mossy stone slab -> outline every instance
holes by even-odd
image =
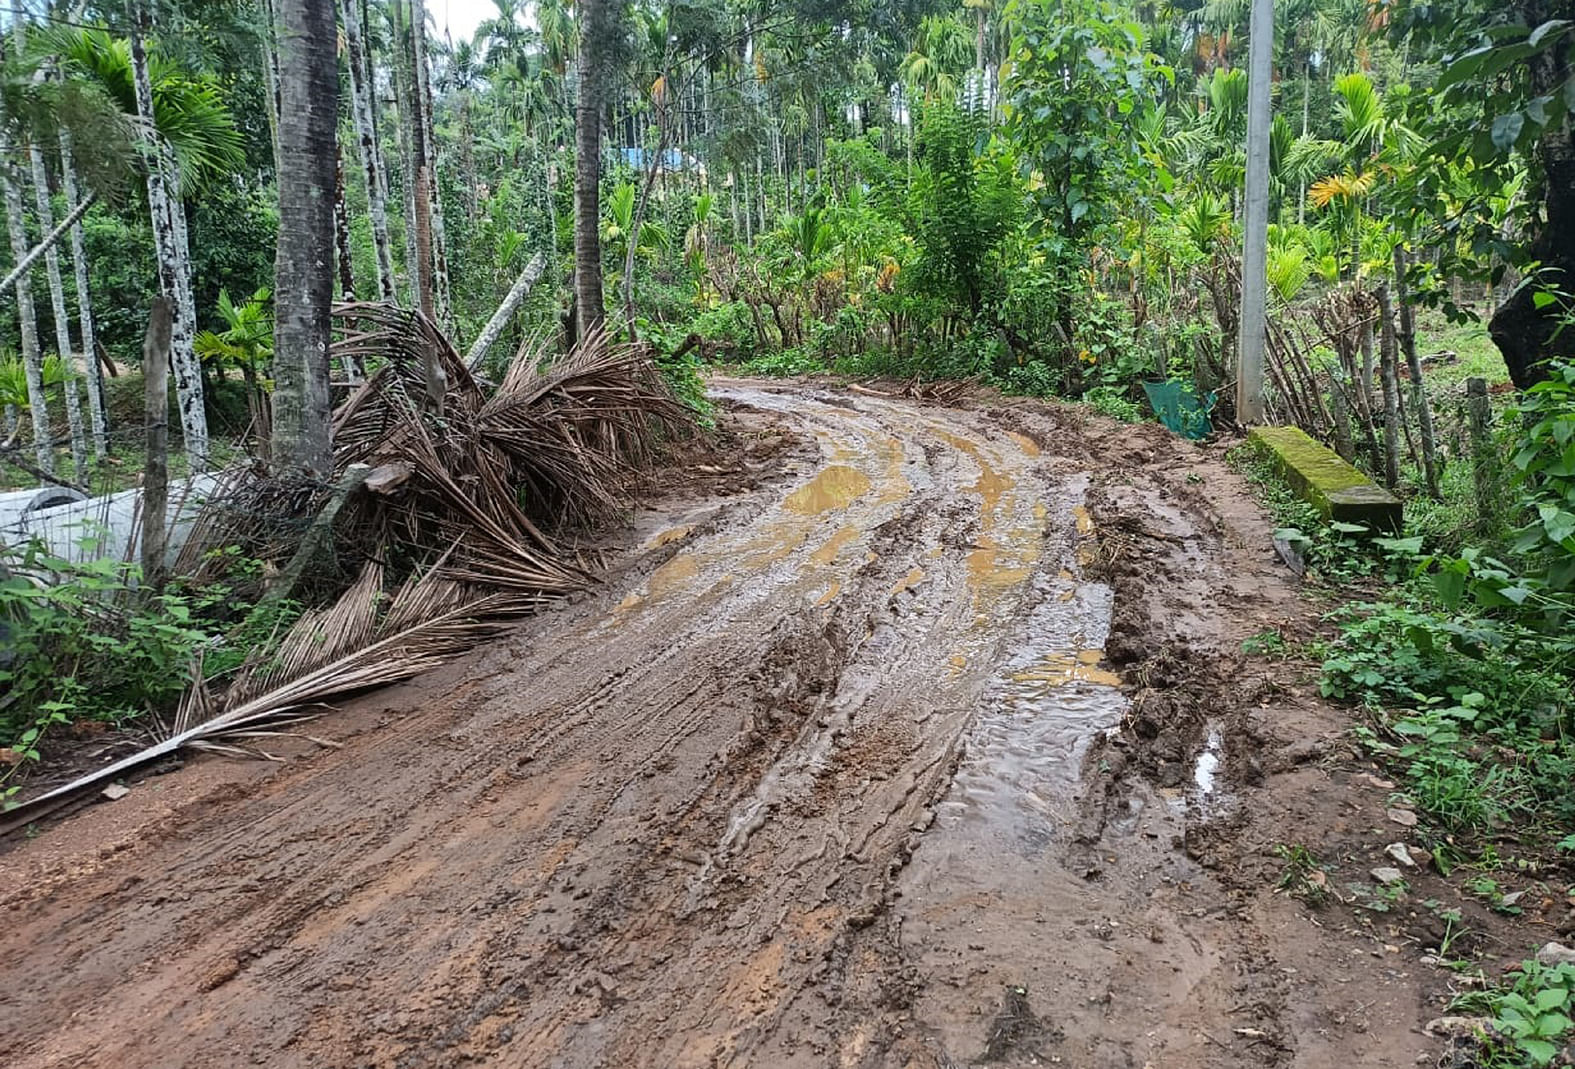
[[[1365,525],[1376,530],[1398,533],[1403,525],[1402,504],[1398,498],[1374,483],[1363,473],[1297,427],[1254,427],[1249,433],[1249,442],[1268,457],[1297,494],[1316,507],[1325,518],[1334,521]]]

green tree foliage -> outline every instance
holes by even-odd
[[[1015,27],[1005,90],[1007,131],[1015,145],[1037,208],[1037,236],[1049,268],[1071,286],[1073,274],[1086,268],[1091,250],[1120,219],[1138,211],[1153,190],[1171,186],[1171,177],[1144,156],[1139,117],[1174,75],[1145,49],[1142,25],[1110,0],[1014,0],[1007,12]],[[1058,318],[1070,348],[1074,334],[1070,296],[1060,296]]]
[[[1419,225],[1428,224],[1449,274],[1473,271],[1499,281],[1509,266],[1543,274],[1542,285],[1570,292],[1575,268],[1575,2],[1534,0],[1440,4],[1424,0],[1397,0],[1395,27],[1442,68],[1429,93],[1418,101],[1415,121],[1430,143],[1410,186],[1408,210]],[[1550,356],[1575,357],[1575,333],[1560,328],[1568,308],[1535,304],[1535,286],[1519,289],[1495,312],[1491,330],[1518,385],[1527,386],[1542,376],[1541,362]],[[1508,227],[1501,208],[1503,191],[1522,168],[1530,175],[1529,196],[1513,204]]]
[[[1015,228],[1023,208],[1013,157],[993,144],[986,121],[977,111],[960,109],[954,104],[939,102],[925,109],[918,144],[918,158],[922,166],[914,178],[911,197],[912,232],[919,250],[914,286],[947,299],[977,318],[985,305],[999,300],[1004,282],[1000,253],[1002,243]]]

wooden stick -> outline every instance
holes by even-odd
[[[1467,400],[1468,422],[1472,443],[1473,474],[1477,500],[1478,516],[1477,527],[1480,532],[1487,533],[1496,525],[1495,517],[1498,505],[1498,458],[1495,450],[1491,432],[1492,408],[1485,379],[1477,377],[1467,379]]]

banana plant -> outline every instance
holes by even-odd
[[[20,358],[10,352],[0,352],[0,407],[13,407],[20,412],[29,410],[29,396],[27,387],[25,366]],[[57,355],[50,354],[44,357],[42,368],[43,384],[46,390],[61,386],[71,373],[68,365]]]

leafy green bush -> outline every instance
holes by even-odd
[[[300,615],[301,606],[285,598],[256,603],[262,580],[262,565],[234,548],[215,552],[207,562],[209,574],[219,577],[199,585],[177,582],[157,596],[140,587],[140,567],[115,559],[72,561],[53,556],[35,543],[0,550],[0,747],[10,747],[26,761],[38,760],[40,743],[52,727],[86,719],[120,725],[139,716],[173,707],[188,685],[199,652],[206,677],[215,678],[268,653]],[[0,774],[0,798],[14,792],[3,785],[21,765]],[[92,556],[92,540],[83,542],[84,555]]]
[[[739,369],[747,374],[771,377],[790,377],[824,372],[826,368],[824,361],[813,353],[799,348],[794,348],[777,352],[760,355],[742,364]]]
[[[1506,1058],[1481,1063],[1512,1069],[1552,1065],[1575,1030],[1575,964],[1544,965],[1534,959],[1522,962],[1511,986],[1470,992],[1454,1000],[1450,1010],[1490,1016],[1493,1020],[1493,1036],[1482,1037],[1488,1046],[1501,1052]]]
[[[1523,396],[1518,412],[1520,427],[1512,457],[1523,522],[1514,532],[1505,560],[1473,547],[1456,558],[1442,561],[1434,580],[1438,594],[1448,605],[1458,605],[1468,593],[1482,607],[1508,614],[1524,625],[1542,629],[1551,635],[1566,634],[1575,613],[1575,363],[1551,364],[1549,379],[1532,387]],[[1565,642],[1565,654],[1575,653],[1575,642]]]
[[[8,695],[0,710],[0,744],[8,744],[24,758],[37,760],[40,739],[50,726],[80,719],[102,720],[117,724],[176,701],[188,682],[195,653],[213,639],[195,620],[189,599],[175,593],[151,597],[137,593],[138,567],[113,559],[77,563],[57,558],[32,545],[0,549],[0,629],[4,634],[0,679]]]
[[[1009,392],[1038,397],[1049,397],[1057,395],[1059,384],[1059,374],[1045,362],[1036,361],[1010,368],[1006,375],[1006,388]]]
[[[1547,591],[1555,595],[1565,595],[1575,588],[1575,364],[1562,363],[1552,366],[1549,378],[1525,392],[1518,413],[1525,428],[1512,462],[1519,475],[1529,521],[1519,532],[1515,549],[1540,566]]]
[[[1422,697],[1482,692],[1494,706],[1514,707],[1516,717],[1530,715],[1532,710],[1556,708],[1560,703],[1559,680],[1544,669],[1546,651],[1538,636],[1506,623],[1461,614],[1449,615],[1388,603],[1355,605],[1343,615],[1340,637],[1327,647],[1320,686],[1326,696],[1388,704],[1409,704]]]
[[[1114,386],[1100,385],[1092,388],[1084,395],[1083,400],[1101,414],[1125,422],[1132,423],[1141,422],[1144,417],[1144,409],[1130,399],[1126,390]]]
[[[756,353],[758,339],[749,307],[743,301],[734,301],[708,308],[698,314],[688,325],[688,330],[709,342],[718,344],[721,352],[730,360],[741,362],[751,359]]]
[[[712,403],[706,393],[706,386],[699,357],[692,350],[682,356],[658,355],[657,365],[673,393],[683,404],[694,412],[699,423],[708,429],[715,426]]]
[[[919,248],[919,257],[907,279],[919,292],[949,301],[955,309],[977,318],[984,306],[997,300],[1003,285],[999,253],[1002,242],[1014,228],[1022,207],[1014,160],[996,144],[993,151],[979,152],[993,146],[984,115],[941,98],[925,107],[918,134],[917,152],[922,167],[915,171],[910,206],[912,218],[909,230]]]

